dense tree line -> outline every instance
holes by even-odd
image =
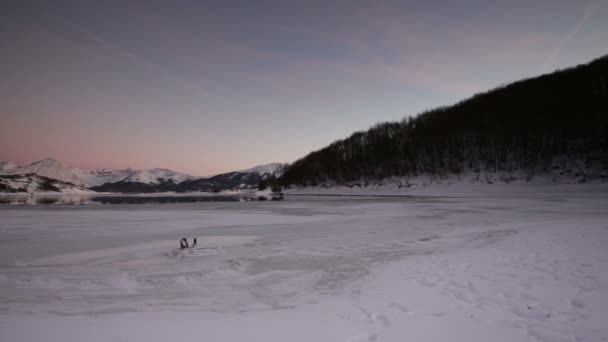
[[[264,178],[258,182],[258,190],[263,191],[269,189],[273,192],[281,192],[282,188],[280,183],[275,175],[271,175],[271,176]]]
[[[608,163],[608,55],[588,64],[507,85],[475,96],[450,107],[438,108],[398,122],[381,123],[364,132],[357,132],[346,139],[337,141],[322,149],[311,153],[289,166],[280,180],[285,185],[312,185],[325,182],[347,183],[397,176],[415,176],[421,174],[441,175],[480,171],[506,171],[525,170],[531,178],[535,173],[546,171],[558,163],[565,163],[583,173],[590,167],[607,169]]]

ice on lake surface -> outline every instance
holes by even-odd
[[[183,337],[214,341],[606,341],[608,306],[608,187],[601,185],[538,188],[444,196],[416,196],[404,198],[288,196],[284,202],[218,202],[93,206],[4,206],[0,208],[0,341],[165,341]],[[180,251],[178,239],[198,237],[198,246]]]
[[[152,194],[123,195],[119,194],[81,195],[0,195],[0,205],[91,205],[104,204],[113,205],[118,204],[122,205],[127,204],[162,204],[185,203],[214,202],[240,202],[244,201],[257,200],[255,196],[245,194],[243,195],[228,195],[204,193],[200,194],[196,193],[176,194]]]

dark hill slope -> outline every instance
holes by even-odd
[[[588,64],[534,78],[521,81],[480,94],[452,106],[435,109],[399,122],[377,124],[366,132],[358,132],[310,154],[292,164],[285,172],[280,181],[285,185],[308,185],[326,182],[339,183],[386,178],[393,176],[415,176],[421,174],[442,175],[484,171],[491,172],[525,170],[529,179],[536,174],[558,168],[573,169],[580,175],[580,180],[604,176],[608,163],[608,55]]]

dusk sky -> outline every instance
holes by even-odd
[[[0,12],[0,159],[26,163],[51,156],[75,167],[149,168],[163,167],[196,175],[206,175],[274,162],[290,162],[333,141],[368,128],[376,122],[398,120],[438,106],[447,105],[499,85],[586,62],[608,53],[608,1],[429,1],[40,1],[2,1]]]

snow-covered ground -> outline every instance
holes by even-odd
[[[608,341],[608,186],[602,184],[583,185],[426,188],[412,197],[338,197],[288,196],[285,202],[237,202],[149,205],[20,207],[0,206],[0,341],[7,341],[259,341]],[[183,251],[176,248],[180,238],[197,236],[198,246]]]
[[[67,195],[80,195],[95,194],[95,192],[89,189],[69,183],[67,183],[57,180],[39,176],[34,174],[26,174],[22,175],[19,174],[6,176],[0,175],[0,198],[7,196],[29,196],[34,194],[43,196],[48,195],[54,195],[58,196]],[[4,191],[12,191],[10,192],[2,192]]]
[[[245,170],[237,171],[240,173],[255,173],[261,175],[268,174],[278,176],[282,175],[283,171],[287,164],[279,163],[271,163],[264,165],[259,165]]]
[[[497,192],[501,189],[511,192],[516,189],[542,186],[548,189],[559,189],[564,186],[572,188],[577,185],[582,185],[589,189],[594,189],[588,184],[608,184],[608,175],[604,169],[599,168],[586,170],[586,172],[571,169],[559,168],[552,168],[550,171],[532,174],[523,170],[508,172],[469,171],[458,174],[447,174],[442,176],[423,174],[416,176],[391,177],[379,180],[363,180],[355,182],[335,184],[330,182],[313,186],[302,186],[293,185],[283,191],[288,194],[347,195],[407,195],[433,192],[439,194],[447,194],[476,192],[478,189],[485,193],[488,191]]]

